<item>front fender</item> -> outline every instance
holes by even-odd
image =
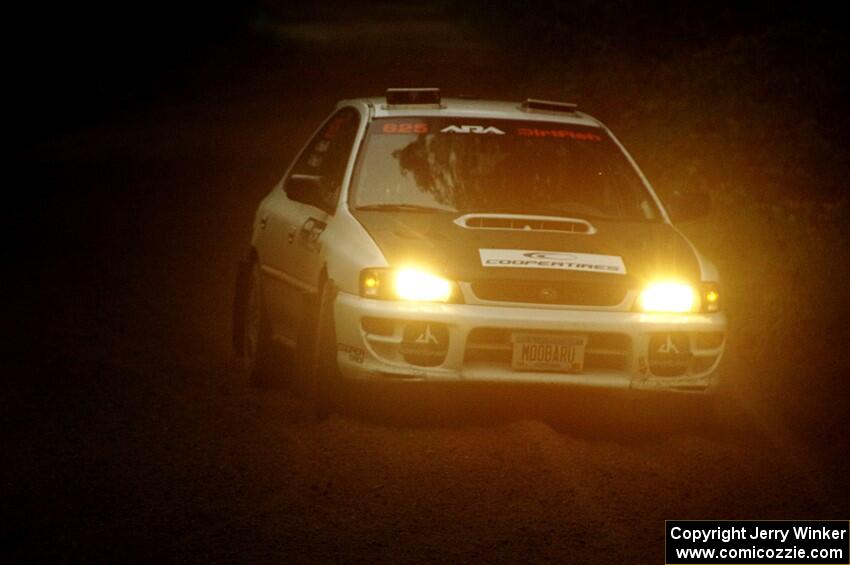
[[[322,235],[322,252],[327,278],[333,281],[339,291],[355,294],[359,294],[359,279],[361,271],[365,268],[377,268],[390,266],[380,249],[366,230],[350,213],[347,208],[341,206]]]

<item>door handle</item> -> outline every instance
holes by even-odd
[[[297,230],[297,227],[292,227],[289,232],[287,238],[287,242],[291,245],[294,241]]]
[[[264,230],[268,222],[268,217],[262,217],[260,220],[260,228]]]

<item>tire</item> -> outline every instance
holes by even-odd
[[[249,271],[245,292],[242,327],[242,361],[243,371],[247,378],[248,385],[264,387],[269,386],[273,379],[272,362],[272,337],[271,328],[264,302],[259,264],[255,260]]]
[[[323,418],[329,415],[334,409],[341,378],[337,361],[337,347],[334,316],[334,305],[336,297],[336,289],[331,281],[327,281],[321,288],[315,311],[315,322],[307,354],[305,385],[307,396],[312,402],[313,414],[318,418]]]

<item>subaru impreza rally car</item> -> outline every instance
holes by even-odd
[[[294,350],[297,367],[315,396],[337,379],[542,383],[625,389],[710,392],[715,388],[726,332],[717,270],[671,222],[693,219],[709,211],[705,194],[679,193],[665,206],[622,145],[603,124],[570,104],[529,99],[521,103],[442,98],[438,89],[389,89],[385,97],[342,101],[312,136],[283,177],[261,203],[256,215],[248,258],[240,265],[234,320],[234,344],[254,380],[269,378],[269,352],[274,341]]]

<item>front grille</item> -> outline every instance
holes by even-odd
[[[477,298],[489,301],[544,304],[611,307],[620,304],[624,301],[629,289],[627,285],[614,283],[581,283],[577,282],[509,280],[498,279],[471,282],[471,288]]]
[[[626,370],[631,348],[631,341],[628,335],[603,332],[592,332],[587,334],[588,340],[585,350],[583,372],[595,371],[609,371],[622,372]],[[465,355],[465,362],[480,362],[511,366],[513,348],[510,336],[514,330],[495,328],[475,328],[468,333]],[[549,335],[560,333],[573,336],[576,332],[556,332],[547,331],[539,333]],[[520,333],[535,333],[522,329]]]

